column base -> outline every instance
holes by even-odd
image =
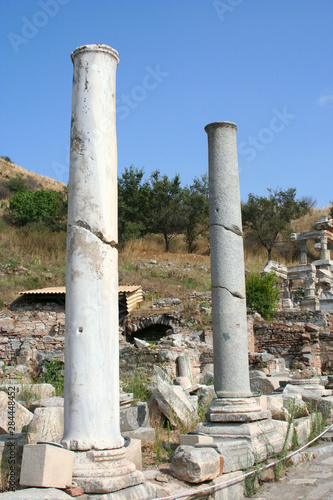
[[[314,296],[310,297],[304,297],[301,303],[301,309],[309,309],[313,311],[317,311],[320,310],[320,303],[318,297]]]
[[[266,419],[270,417],[270,412],[263,411],[254,398],[214,398],[206,411],[206,418],[208,422],[248,422]]]
[[[274,420],[270,419],[266,419],[255,422],[241,423],[222,423],[200,422],[193,433],[204,434],[213,437],[213,444],[196,445],[196,447],[204,446],[207,447],[212,446],[217,447],[219,452],[224,458],[224,472],[230,472],[250,467],[256,462],[261,461],[272,455],[278,453],[282,450],[285,438],[284,434],[276,425]]]
[[[144,479],[142,472],[136,470],[135,465],[131,462],[125,459],[125,447],[107,450],[93,450],[81,452],[75,452],[73,475],[73,479],[84,491],[84,493],[107,493],[116,491],[131,487],[142,483]]]

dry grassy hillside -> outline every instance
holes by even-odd
[[[189,296],[189,292],[194,290],[201,292],[210,289],[210,268],[209,243],[206,238],[199,239],[196,254],[186,254],[186,244],[183,237],[179,236],[172,241],[169,253],[165,253],[163,239],[156,235],[149,235],[144,238],[128,242],[125,248],[119,252],[119,282],[124,285],[141,284],[148,297],[175,297],[184,298]],[[35,288],[65,285],[66,232],[53,233],[48,230],[33,226],[17,227],[11,225],[2,218],[0,209],[0,308],[15,299],[20,291]],[[62,190],[66,186],[62,183],[39,175],[17,166],[13,163],[0,158],[0,187],[9,179],[18,175],[27,180],[29,187],[36,189],[40,188],[56,190]],[[267,252],[262,248],[251,245],[245,245],[245,266],[248,272],[261,272],[267,262]],[[289,265],[300,261],[296,247],[289,241],[282,240],[272,254],[273,260]],[[313,209],[311,213],[292,223],[292,229],[297,232],[311,229],[322,215],[329,215],[329,207],[321,209]],[[319,254],[309,243],[309,260],[317,259]]]
[[[0,157],[0,187],[3,187],[8,180],[17,176],[18,176],[24,179],[30,188],[34,190],[39,189],[61,191],[65,188],[65,184],[48,177],[44,176],[34,173],[14,164],[14,163],[6,160]]]

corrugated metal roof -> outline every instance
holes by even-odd
[[[54,295],[55,294],[65,294],[66,292],[66,288],[64,287],[51,287],[49,288],[45,288],[30,290],[20,292],[20,295],[35,295],[50,294]]]

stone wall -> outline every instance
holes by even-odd
[[[284,358],[288,367],[294,367],[301,364],[302,365],[313,367],[318,374],[329,371],[333,368],[333,316],[325,312],[299,311],[301,312],[285,312],[277,313],[275,321],[269,323],[256,319],[253,326],[253,337],[252,342],[255,352],[266,352],[273,355],[277,358]]]
[[[299,364],[314,367],[317,373],[333,373],[333,314],[325,312],[300,311],[277,313],[275,321],[267,322],[252,316],[248,317],[249,353],[260,353],[265,352],[277,358],[283,358],[288,366],[293,367]],[[24,374],[29,370],[33,375],[43,360],[58,359],[63,360],[65,315],[64,306],[54,302],[38,303],[21,305],[0,311],[0,376],[3,376],[3,365],[12,365],[6,369],[7,377]],[[120,366],[122,371],[133,371],[143,365],[149,372],[155,363],[162,365],[173,379],[177,374],[176,361],[177,357],[186,354],[191,361],[192,374],[194,378],[208,365],[213,362],[212,341],[212,331],[208,328],[202,333],[195,332],[195,339],[187,328],[174,326],[181,321],[178,315],[166,315],[166,323],[177,332],[175,338],[165,341],[161,340],[158,344],[145,349],[138,349],[125,342],[120,351]],[[133,335],[138,327],[148,327],[142,318],[133,318],[131,325]],[[250,354],[250,366],[254,368],[258,358]],[[179,335],[185,340],[179,344]],[[150,321],[154,323],[152,314]],[[156,318],[160,319],[157,313]]]
[[[56,303],[35,303],[18,306],[13,310],[5,309],[0,312],[0,358],[1,364],[22,366],[22,371],[24,375],[23,365],[30,367],[32,371],[36,371],[38,364],[45,359],[59,358],[63,360],[64,340],[65,315],[64,306]]]

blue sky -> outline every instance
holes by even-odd
[[[268,188],[297,188],[297,197],[310,196],[317,200],[317,207],[328,205],[333,198],[332,182],[333,154],[333,0],[9,0],[1,0],[1,94],[0,155],[7,155],[17,164],[31,171],[67,182],[69,166],[68,156],[73,68],[69,54],[78,46],[91,43],[105,43],[119,51],[120,61],[117,71],[117,108],[118,174],[131,165],[145,169],[146,178],[156,169],[172,178],[178,172],[184,185],[207,172],[208,155],[205,125],[214,121],[234,121],[238,127],[237,135],[240,173],[241,198],[245,201],[249,193],[266,196]],[[147,74],[154,74],[157,85],[147,90],[145,83]]]

